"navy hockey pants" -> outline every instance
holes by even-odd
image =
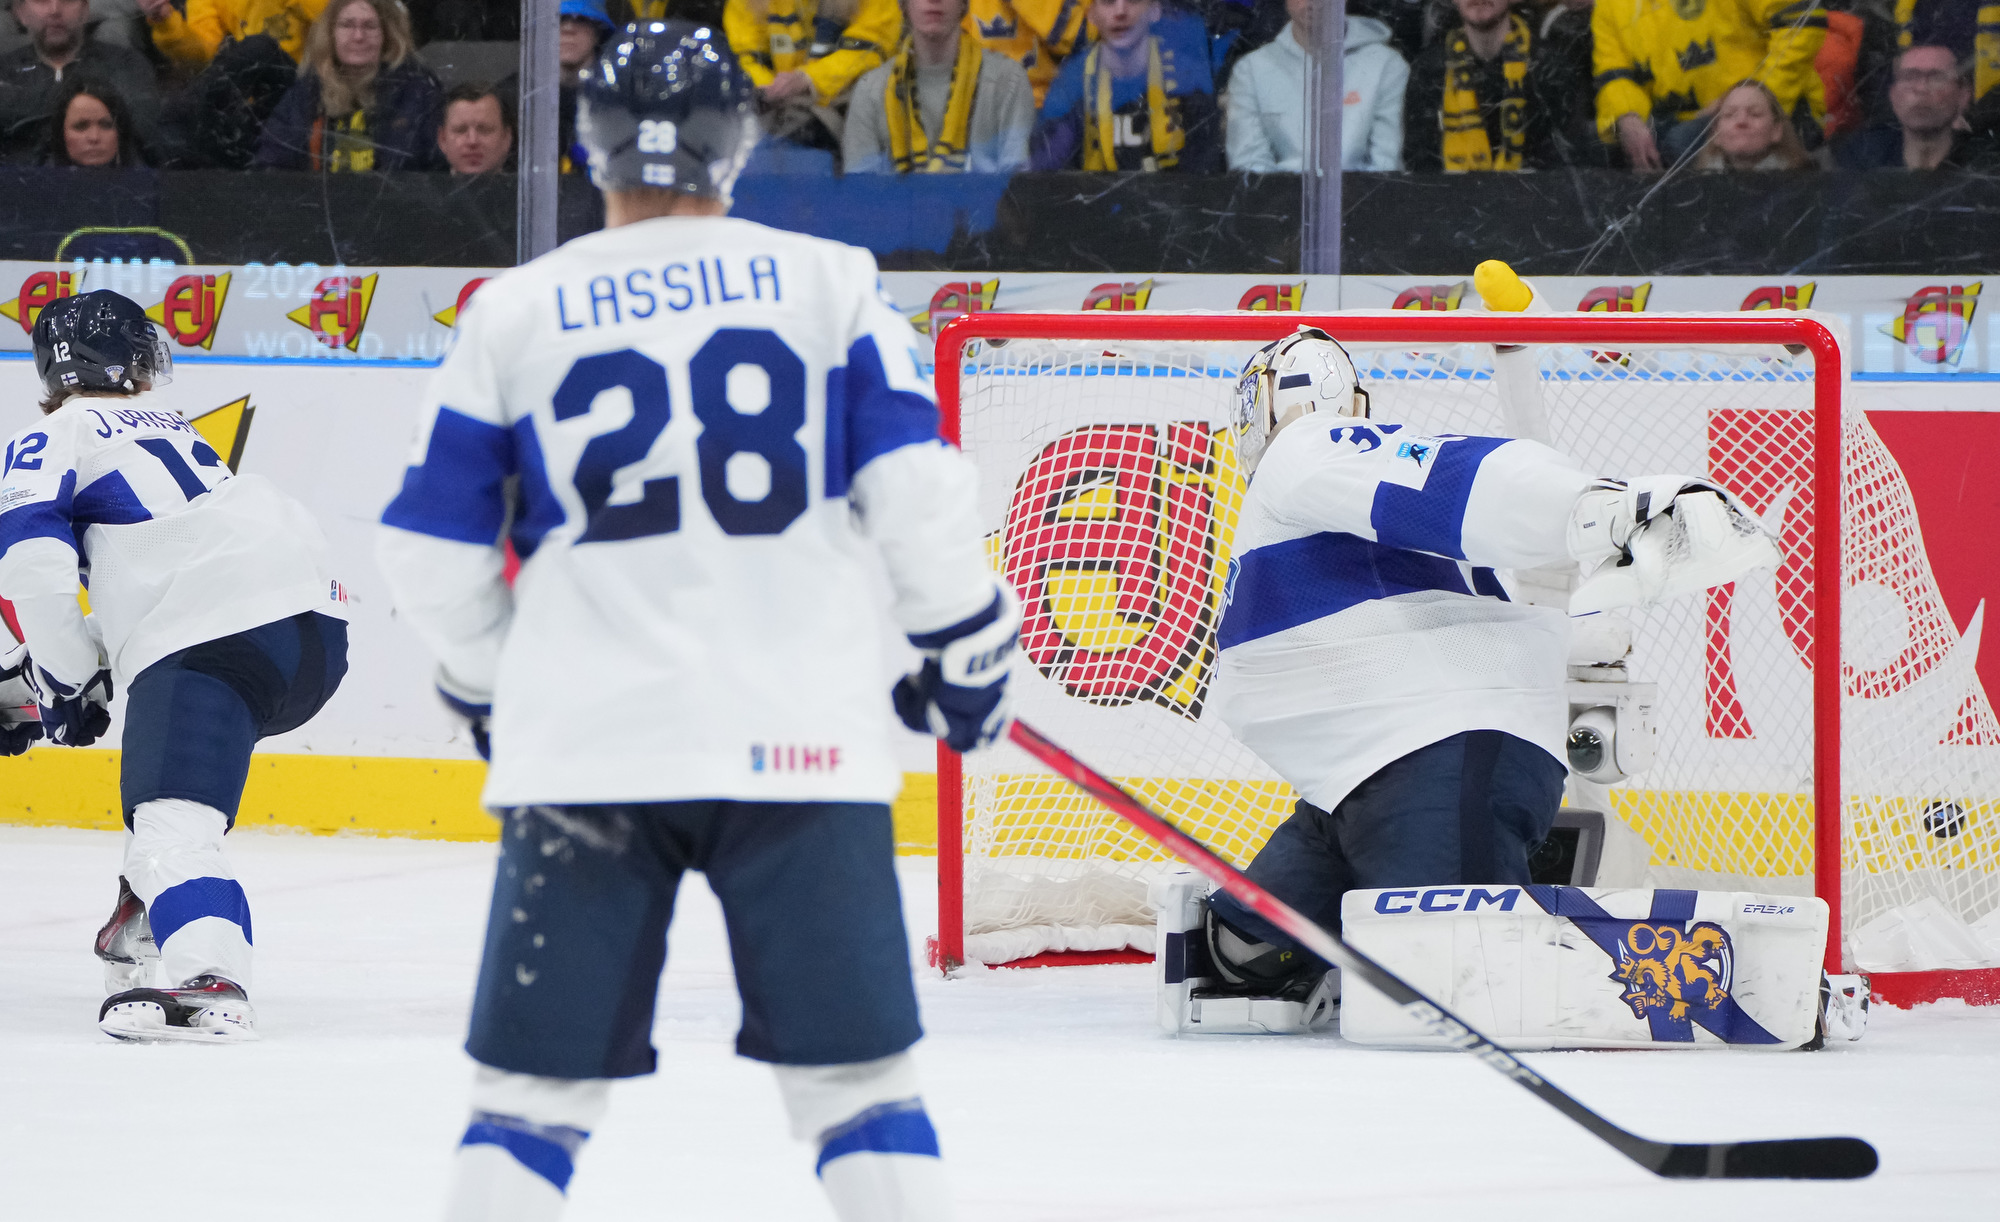
[[[576,1079],[637,1076],[656,1068],[650,1037],[676,893],[685,870],[701,870],[722,905],[742,1011],[736,1051],[747,1057],[777,1064],[822,1065],[870,1061],[904,1051],[921,1036],[893,853],[891,814],[886,804],[713,801],[523,807],[508,811],[466,1050],[480,1063],[517,1073]]]
[[[122,744],[121,787],[125,826],[131,829],[133,810],[143,802],[169,798],[195,801],[224,812],[233,827],[256,740],[297,728],[315,715],[333,694],[347,671],[347,623],[318,612],[303,613],[168,654],[135,677],[127,690]]]
[[[1299,801],[1294,814],[1276,829],[1245,873],[1310,919],[1337,933],[1342,896],[1352,889],[1459,884],[1528,884],[1530,854],[1548,833],[1561,802],[1566,768],[1543,749],[1499,730],[1466,731],[1407,754],[1374,773],[1329,812]],[[1294,948],[1296,943],[1226,894],[1217,893],[1210,902],[1218,917],[1247,937]]]

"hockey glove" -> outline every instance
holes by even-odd
[[[483,760],[491,761],[490,728],[492,708],[490,695],[474,692],[455,681],[441,666],[436,674],[436,689],[447,709],[466,723],[476,751]]]
[[[926,655],[921,669],[899,680],[891,694],[898,717],[913,731],[935,735],[961,754],[987,745],[1003,734],[1010,719],[1006,690],[1010,663],[1016,648],[1020,623],[1019,605],[1012,591],[1002,583],[993,602],[985,610],[956,625],[931,633],[910,635],[910,642]]]
[[[1736,497],[1707,479],[1664,474],[1635,481],[1598,480],[1581,494],[1572,515],[1568,541],[1571,554],[1591,570],[1571,598],[1571,616],[1646,604],[1731,582],[1756,569],[1775,567],[1782,558],[1772,531]]]
[[[110,727],[108,706],[113,697],[113,683],[108,669],[100,669],[87,680],[77,684],[64,683],[31,660],[25,664],[22,674],[39,708],[41,733],[56,745],[83,747],[92,744]]]

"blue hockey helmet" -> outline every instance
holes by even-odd
[[[79,390],[94,389],[132,392],[171,381],[172,357],[165,335],[136,302],[112,290],[98,290],[60,299],[41,310],[31,334],[37,373],[50,396],[60,398]]]
[[[758,137],[754,88],[720,32],[707,25],[673,20],[634,23],[608,41],[580,88],[577,133],[588,153],[591,178],[600,191],[653,187],[726,200]]]

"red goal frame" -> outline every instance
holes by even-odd
[[[978,312],[952,318],[936,334],[936,382],[944,438],[959,443],[962,352],[972,340],[1026,338],[1135,341],[1272,342],[1306,325],[1324,329],[1337,338],[1377,343],[1557,344],[1601,346],[1708,343],[1795,346],[1815,356],[1813,407],[1817,417],[1839,420],[1849,374],[1839,338],[1819,318],[1777,311],[1695,319],[1622,313],[1524,314],[1433,312],[1334,314],[1274,311],[1160,313],[1083,311],[1059,313]],[[1841,787],[1840,726],[1840,598],[1816,599],[1812,684],[1815,724],[1813,759],[1815,892],[1829,904],[1829,932],[1824,961],[1828,973],[1842,972],[1840,799]],[[963,781],[960,756],[940,743],[937,758],[939,930],[928,946],[931,964],[947,970],[963,965]],[[1880,973],[1870,977],[1876,998],[1905,1006],[1954,996],[1978,1004],[2000,1004],[2000,967],[1957,971]],[[1834,428],[1815,427],[1813,443],[1815,504],[1841,505],[1841,429]],[[1842,573],[1842,514],[1816,513],[1813,528],[1814,565],[1818,573]],[[1015,967],[1150,962],[1152,955],[1130,952],[1053,952],[999,966]]]

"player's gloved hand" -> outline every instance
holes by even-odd
[[[1003,734],[1010,719],[1007,697],[1007,679],[1019,632],[1020,610],[1013,592],[1003,582],[988,608],[960,623],[932,633],[910,635],[910,641],[926,655],[921,669],[900,679],[891,694],[898,717],[914,732],[933,734],[955,750],[963,753],[989,744]]]
[[[474,691],[459,683],[440,667],[436,675],[436,688],[442,701],[451,712],[465,722],[476,750],[483,760],[491,761],[490,728],[492,708],[490,695]]]
[[[1632,481],[1597,480],[1579,496],[1568,530],[1569,551],[1589,572],[1572,596],[1569,613],[1576,615],[1644,604],[1730,582],[1755,569],[1775,567],[1782,559],[1774,534],[1740,499],[1707,479],[1692,476],[1658,475]]]
[[[0,721],[0,756],[14,756],[26,752],[32,743],[43,737],[43,731],[39,720],[26,720],[17,722]]]
[[[108,669],[100,669],[88,679],[78,683],[66,683],[29,659],[21,671],[40,713],[39,732],[56,745],[79,747],[91,745],[108,729],[110,722],[108,706],[113,697],[113,683]]]

